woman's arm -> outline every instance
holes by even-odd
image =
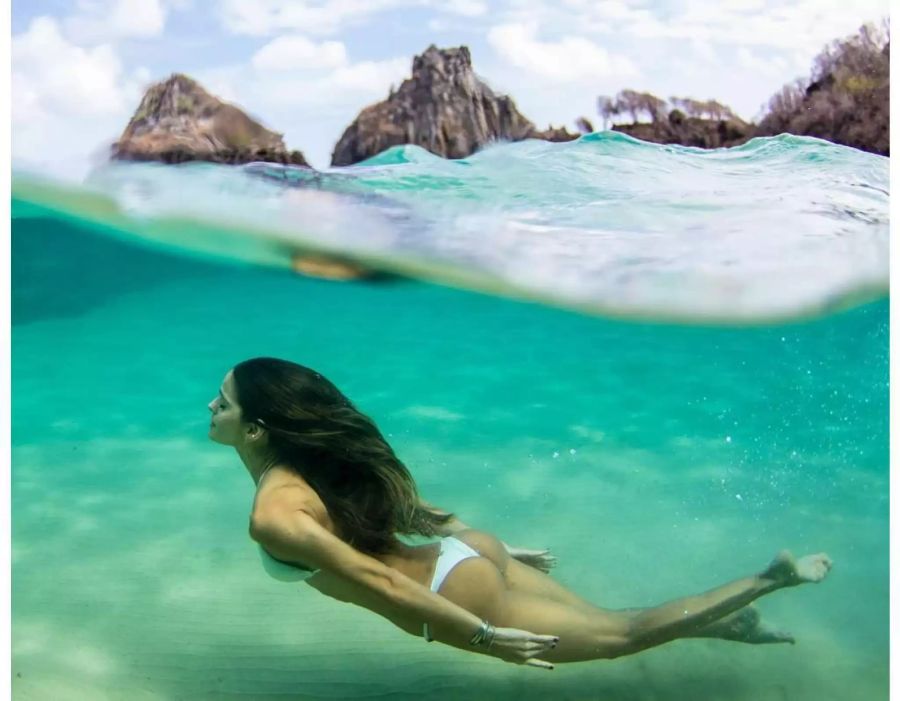
[[[487,630],[479,617],[380,561],[355,549],[324,528],[313,515],[301,510],[295,510],[256,515],[251,524],[251,537],[275,557],[287,561],[300,561],[343,580],[345,590],[351,592],[350,600],[393,620],[397,617],[413,618],[441,632],[436,640],[456,647],[495,656],[510,662],[552,669],[552,665],[536,658],[554,645],[558,638],[515,629],[491,627],[487,636],[476,634]],[[471,641],[477,637],[481,641],[476,648]]]
[[[251,537],[274,557],[286,561],[299,561],[340,578],[353,599],[380,614],[401,613],[409,618],[413,616],[441,630],[439,641],[464,648],[483,622],[480,618],[445,598],[438,595],[378,560],[357,550],[324,528],[312,515],[302,510],[257,517],[251,528]]]

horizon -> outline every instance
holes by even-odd
[[[776,6],[763,0],[736,0],[725,7],[707,7],[694,0],[651,2],[643,0],[567,1],[560,8],[541,2],[463,0],[440,5],[432,0],[378,0],[358,6],[345,0],[324,0],[318,4],[280,0],[223,0],[205,14],[194,0],[81,0],[26,4],[19,0],[12,7],[12,165],[77,180],[108,157],[106,148],[121,135],[147,88],[177,72],[187,74],[214,96],[234,104],[272,130],[283,134],[287,148],[300,150],[314,168],[328,168],[335,143],[363,108],[384,99],[410,75],[412,59],[432,44],[442,48],[469,46],[475,73],[496,92],[511,96],[521,113],[540,129],[563,126],[574,132],[575,119],[586,116],[598,129],[597,98],[627,89],[650,92],[667,101],[673,96],[720,101],[747,122],[757,122],[769,99],[786,84],[808,77],[816,55],[830,42],[847,38],[868,22],[877,24],[889,14],[889,2],[866,0],[850,8],[835,0],[801,0]]]

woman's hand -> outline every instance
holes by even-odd
[[[535,634],[522,630],[510,628],[495,628],[493,640],[487,650],[489,654],[511,663],[533,666],[550,670],[554,669],[553,664],[536,658],[555,648],[559,640],[556,636]]]
[[[513,547],[503,543],[503,544],[510,556],[529,566],[547,573],[557,564],[557,558],[549,553],[549,549],[537,550]]]

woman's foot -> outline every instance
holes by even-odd
[[[766,579],[770,579],[780,586],[794,586],[805,583],[818,583],[826,577],[832,566],[832,561],[825,553],[804,556],[798,560],[787,550],[782,550],[773,560],[761,576]]]
[[[795,639],[791,634],[771,629],[761,623],[761,617],[759,611],[753,606],[747,606],[725,617],[712,623],[698,632],[695,637],[713,638],[753,644],[794,643]]]

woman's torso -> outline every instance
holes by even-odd
[[[285,468],[272,467],[259,481],[252,510],[259,508],[276,489],[287,486],[295,488],[297,501],[312,511],[318,522],[328,531],[343,541],[347,540],[329,514],[324,503],[312,487],[300,476]],[[426,587],[430,586],[440,548],[440,542],[414,546],[395,539],[395,544],[390,552],[369,555]],[[305,581],[323,593],[343,601],[368,605],[356,600],[360,598],[338,579],[321,570]],[[305,563],[293,563],[308,569]]]

